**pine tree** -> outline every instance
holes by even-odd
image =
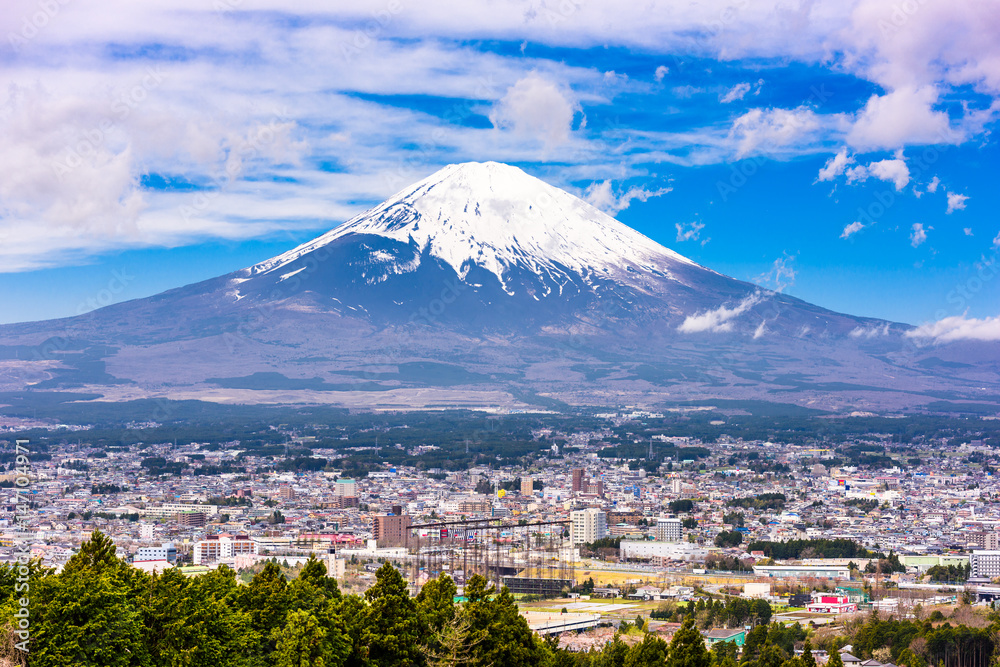
[[[391,564],[385,563],[376,574],[376,584],[365,593],[367,604],[361,620],[361,642],[368,648],[368,659],[379,667],[408,667],[418,662],[420,655],[420,645],[425,634],[422,630],[416,608],[416,602],[410,597],[403,577]]]
[[[433,640],[425,650],[425,656],[428,667],[469,667],[475,663],[475,657],[485,637],[484,633],[474,631],[470,619],[463,613],[455,613],[445,625],[434,632]]]
[[[700,633],[695,626],[693,616],[688,616],[684,621],[682,627],[675,633],[670,645],[669,655],[666,662],[667,667],[708,667],[711,663],[711,656]]]
[[[284,626],[273,631],[272,636],[276,646],[272,659],[274,667],[333,667],[332,663],[327,661],[331,653],[330,646],[327,640],[327,633],[313,614],[307,611],[293,611],[288,613]]]
[[[341,595],[339,588],[335,579],[328,576],[328,571],[325,565],[312,554],[310,554],[309,558],[300,573],[298,579],[316,586],[327,597],[331,599],[338,599]]]
[[[454,601],[457,590],[455,583],[447,574],[442,573],[438,578],[429,580],[422,588],[416,599],[418,608],[427,626],[431,632],[439,632],[454,619],[456,612]]]
[[[838,651],[832,651],[829,658],[825,664],[825,667],[844,667],[844,664],[840,654]]]
[[[812,652],[811,642],[807,639],[804,644],[803,653],[801,657],[804,667],[816,667],[816,662]]]
[[[641,642],[635,645],[629,649],[624,661],[624,667],[643,667],[655,665],[663,665],[667,657],[669,646],[663,639],[651,634],[646,634]]]
[[[546,651],[542,643],[530,629],[525,619],[520,613],[506,586],[497,594],[495,587],[488,587],[485,578],[475,574],[467,583],[465,590],[468,601],[463,609],[468,615],[473,632],[483,633],[484,641],[473,665],[480,667],[491,665],[510,667],[531,667],[544,662]]]

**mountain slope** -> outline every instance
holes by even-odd
[[[776,398],[832,407],[914,406],[946,391],[971,399],[985,382],[996,382],[996,353],[959,345],[927,352],[914,347],[904,335],[907,326],[840,314],[718,274],[650,240],[579,199],[505,164],[469,163],[447,167],[310,242],[239,272],[65,320],[0,327],[0,390],[85,388],[117,398],[153,395],[253,402],[338,402],[355,405],[516,404],[515,396],[546,395],[573,403],[654,403],[700,397]]]

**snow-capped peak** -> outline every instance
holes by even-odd
[[[575,196],[531,176],[516,167],[494,162],[452,164],[316,239],[252,268],[252,273],[272,272],[308,253],[348,234],[372,234],[414,244],[450,265],[463,278],[472,262],[496,275],[503,284],[506,269],[515,266],[525,267],[540,275],[573,271],[583,276],[615,274],[631,268],[671,275],[670,266],[695,263],[633,230]]]

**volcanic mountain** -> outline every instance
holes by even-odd
[[[363,407],[508,406],[564,403],[653,405],[704,398],[762,398],[835,409],[908,408],[943,397],[974,398],[997,378],[997,352],[961,344],[922,350],[906,337],[908,326],[836,313],[714,272],[658,244],[574,196],[510,166],[491,162],[450,165],[310,242],[248,268],[151,297],[114,305],[77,318],[0,327],[0,391],[87,390],[112,399],[156,396],[256,403],[321,402]]]

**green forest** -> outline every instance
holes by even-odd
[[[556,667],[816,667],[813,646],[834,651],[827,665],[843,667],[835,649],[851,641],[855,655],[892,660],[907,667],[986,667],[992,663],[1000,621],[996,613],[966,613],[976,626],[953,625],[933,616],[923,621],[880,619],[876,614],[845,628],[846,634],[816,638],[810,628],[772,623],[768,604],[752,606],[741,600],[694,605],[668,617],[681,622],[669,642],[648,630],[648,620],[622,624],[630,642],[617,635],[600,650],[572,654],[531,631],[506,587],[498,591],[479,575],[470,578],[461,602],[456,603],[456,586],[446,574],[427,582],[414,598],[398,570],[387,562],[377,571],[375,584],[362,595],[343,595],[321,562],[312,557],[291,581],[276,562],[269,562],[245,585],[227,566],[190,578],[173,569],[151,576],[116,557],[113,541],[96,531],[58,574],[30,563],[30,592],[17,591],[18,566],[0,566],[0,581],[5,596],[0,602],[4,633],[0,658],[10,664],[37,667],[423,667],[551,666]],[[741,650],[727,641],[708,649],[700,632],[710,614],[717,623],[756,621]],[[27,597],[28,629],[19,631],[18,614]]]

